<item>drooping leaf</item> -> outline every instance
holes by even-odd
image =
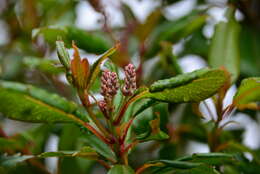
[[[32,38],[34,39],[39,36],[41,35],[47,42],[54,46],[57,39],[62,39],[66,44],[66,46],[71,46],[72,41],[74,41],[77,46],[82,49],[88,52],[93,53],[100,54],[108,50],[111,44],[107,40],[100,36],[100,35],[84,31],[84,30],[69,26],[60,27],[48,26],[50,27],[45,27],[34,29],[32,32]]]
[[[84,121],[87,121],[87,116],[75,103],[67,101],[66,99],[55,94],[50,93],[42,89],[32,86],[14,82],[0,81],[0,100],[6,102],[0,102],[0,111],[5,116],[11,119],[29,122],[46,122],[50,123],[57,122],[68,122],[80,124],[84,124]]]
[[[241,83],[240,87],[239,87],[237,92],[233,99],[233,105],[237,107],[242,110],[247,108],[256,109],[260,109],[259,104],[258,106],[257,102],[260,102],[260,78],[258,77],[251,77],[253,78],[248,78],[243,80]]]
[[[234,18],[235,10],[234,8],[230,7],[227,12],[227,22],[221,22],[218,24],[216,26],[215,32],[213,37],[209,54],[209,63],[212,67],[217,68],[223,66],[231,73],[231,79],[233,83],[238,77],[239,75],[240,64],[239,66],[240,60],[239,39],[240,27],[238,23]]]
[[[23,64],[27,67],[31,69],[37,69],[43,72],[51,74],[59,74],[65,72],[65,69],[62,67],[57,65],[60,65],[59,62],[53,60],[49,60],[35,57],[26,57],[24,58],[23,59]]]
[[[150,92],[145,93],[142,97],[153,98],[151,99],[167,102],[177,103],[190,102],[198,102],[210,97],[216,93],[224,84],[227,79],[224,71],[219,69],[213,69],[211,70],[204,69],[187,74],[180,75],[173,78],[164,80],[160,80],[151,85]]]
[[[133,174],[135,173],[133,169],[128,166],[124,165],[114,165],[108,172],[108,174]]]
[[[189,35],[193,32],[202,27],[205,22],[206,22],[207,16],[198,12],[192,12],[192,13],[176,21],[167,21],[157,26],[151,34],[151,36],[149,40],[148,50],[145,56],[149,58],[150,57],[152,57],[157,54],[157,53],[160,49],[160,43],[163,41],[168,41],[172,43],[175,43],[181,39]]]

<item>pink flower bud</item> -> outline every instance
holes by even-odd
[[[136,89],[136,72],[135,68],[133,64],[128,64],[124,69],[125,75],[124,82],[125,82],[123,87],[122,90],[123,95],[128,96],[134,95],[133,94]]]

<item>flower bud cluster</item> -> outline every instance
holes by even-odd
[[[128,64],[124,69],[125,74],[124,85],[122,89],[122,91],[123,95],[128,96],[134,95],[133,94],[136,89],[136,72],[135,68],[133,64]]]
[[[113,96],[115,96],[117,92],[118,88],[119,90],[119,85],[117,75],[115,72],[112,72],[107,70],[102,73],[101,82],[101,95],[103,95],[106,101],[107,100],[112,100]]]

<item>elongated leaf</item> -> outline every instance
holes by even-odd
[[[158,102],[152,99],[149,99],[143,103],[141,103],[140,107],[135,111],[134,116],[136,116],[141,113],[148,108],[154,105],[158,104]]]
[[[65,69],[62,67],[56,65],[60,65],[59,62],[53,60],[49,60],[35,57],[25,57],[23,60],[23,64],[31,69],[37,69],[43,72],[51,74],[59,74],[65,72]]]
[[[199,78],[203,75],[209,72],[210,70],[206,68],[204,69],[196,70],[192,72],[180,75],[174,77],[169,79],[159,80],[153,83],[149,88],[151,92],[154,92],[161,91],[167,88],[168,89],[169,89],[185,85],[189,83],[194,80],[198,79]]]
[[[176,174],[203,174],[218,174],[218,172],[211,166],[206,165],[202,163],[197,163],[182,161],[164,160],[157,160],[150,163],[162,164],[160,165],[158,165],[152,169],[150,173],[158,173],[163,174],[168,172]]]
[[[220,165],[234,163],[235,161],[234,155],[230,154],[222,153],[195,153],[195,154],[188,156],[187,156],[177,159],[179,161],[185,161],[194,162],[205,163],[211,165]]]
[[[116,165],[114,166],[109,170],[108,174],[133,174],[135,173],[133,169],[128,166],[124,165]]]
[[[239,75],[239,68],[240,70],[239,63],[240,59],[239,46],[239,39],[240,27],[239,25],[234,18],[235,10],[234,8],[230,8],[227,12],[227,22],[220,22],[216,27],[214,35],[212,41],[209,56],[209,63],[212,67],[217,68],[221,66],[224,66],[231,74],[231,80],[234,82],[237,78]]]
[[[181,39],[187,36],[201,27],[202,27],[206,20],[207,16],[205,15],[200,14],[197,12],[192,12],[192,13],[176,21],[167,21],[161,24],[156,28],[154,30],[149,40],[148,50],[145,56],[149,58],[150,57],[152,57],[157,54],[157,53],[160,49],[160,43],[163,41],[168,41],[172,43],[175,43]]]
[[[90,159],[95,159],[99,156],[98,155],[92,148],[88,147],[84,147],[79,151],[65,151],[49,152],[45,152],[37,156],[37,157],[41,158],[56,157],[82,157]]]
[[[97,153],[98,152],[101,155],[112,161],[116,162],[117,160],[116,156],[112,150],[111,150],[109,146],[95,136],[91,134],[88,134],[88,133],[84,135],[84,141],[89,145],[95,149]]]
[[[240,109],[250,108],[255,109],[260,109],[260,108],[257,103],[258,102],[260,102],[260,77],[251,77],[253,78],[248,78],[243,80],[241,83],[240,87],[239,87],[237,92],[233,99],[233,105],[234,105]]]
[[[91,87],[94,82],[100,71],[100,66],[103,61],[109,56],[113,54],[118,48],[120,46],[119,43],[117,44],[113,47],[108,50],[100,56],[96,62],[95,62],[91,68],[90,73],[91,75],[88,82],[88,88]]]
[[[72,41],[75,41],[75,44],[80,48],[88,52],[93,53],[100,54],[104,52],[109,49],[110,45],[110,43],[102,37],[99,35],[93,33],[89,33],[83,30],[73,27],[69,26],[61,27],[56,27],[48,26],[50,27],[45,27],[34,29],[32,33],[32,37],[34,40],[37,36],[42,35],[47,42],[53,45],[55,45],[55,43],[57,39],[63,39],[67,46],[71,46]]]
[[[57,122],[71,122],[77,123],[82,125],[87,119],[86,115],[78,107],[75,103],[67,101],[66,99],[61,97],[56,94],[50,93],[42,89],[37,88],[30,85],[26,85],[19,83],[3,81],[0,81],[0,100],[6,102],[0,102],[0,110],[6,117],[17,120],[31,122],[50,122],[48,123]]]
[[[57,53],[60,61],[66,69],[67,70],[71,69],[70,68],[70,59],[69,54],[66,49],[63,41],[56,41]]]
[[[198,102],[210,97],[216,93],[224,84],[227,79],[224,71],[217,69],[211,70],[203,70],[188,74],[187,76],[183,75],[177,76],[174,78],[163,80],[156,82],[150,87],[150,91],[143,95],[143,97],[151,98],[157,100],[167,102],[177,103],[190,102]]]

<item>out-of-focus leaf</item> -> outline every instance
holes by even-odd
[[[241,83],[240,87],[239,87],[237,92],[233,99],[233,105],[237,107],[242,110],[247,108],[256,109],[260,109],[259,105],[256,103],[260,101],[260,77],[251,77],[253,78],[248,78],[243,80]]]
[[[50,123],[57,122],[67,122],[76,123],[82,125],[84,124],[84,121],[88,121],[86,115],[78,107],[75,103],[67,101],[66,99],[61,97],[56,94],[50,93],[42,89],[32,86],[14,82],[0,81],[0,100],[6,102],[0,102],[0,111],[7,117],[12,119],[30,122],[46,122]]]
[[[153,98],[151,99],[167,102],[177,103],[190,102],[198,102],[205,99],[210,97],[216,93],[223,85],[227,79],[224,71],[217,69],[208,70],[206,69],[193,72],[186,75],[187,74],[180,75],[173,78],[164,80],[160,80],[151,85],[150,92],[145,93],[142,97]]]
[[[88,52],[93,53],[99,54],[104,52],[109,49],[110,45],[110,43],[102,37],[99,35],[92,33],[86,32],[83,30],[74,27],[68,26],[64,26],[66,27],[45,27],[34,29],[32,33],[32,37],[34,40],[37,36],[42,35],[47,42],[53,45],[55,45],[56,40],[58,39],[62,39],[68,45],[66,46],[71,46],[72,41],[74,41],[77,46],[82,49]]]
[[[19,163],[23,162],[34,157],[35,156],[29,155],[25,155],[15,154],[17,155],[10,156],[6,156],[4,155],[0,156],[0,166],[5,167],[14,167]]]
[[[20,149],[21,151],[21,149],[25,144],[14,139],[9,139],[0,137],[0,152],[3,152],[7,150],[15,150]]]
[[[177,159],[178,161],[182,161],[197,162],[212,165],[217,165],[230,164],[235,162],[236,161],[234,157],[234,155],[225,153],[196,153],[190,156],[187,156]]]
[[[168,21],[164,22],[156,27],[153,32],[152,32],[148,42],[149,43],[148,48],[148,49],[145,56],[148,58],[152,57],[157,54],[157,53],[160,49],[160,43],[163,41],[168,41],[172,43],[175,43],[181,39],[189,35],[198,29],[201,28],[206,21],[207,16],[198,12],[192,12],[192,13],[176,21]]]
[[[239,62],[240,60],[239,39],[240,27],[234,17],[235,12],[234,8],[230,7],[227,12],[226,16],[227,18],[227,22],[220,22],[216,27],[215,32],[213,37],[209,54],[209,63],[212,67],[217,68],[221,66],[224,66],[231,74],[231,79],[233,83],[238,77],[240,68]]]
[[[43,72],[51,74],[59,74],[65,71],[65,69],[63,67],[59,66],[54,66],[59,64],[57,61],[44,59],[35,57],[25,57],[23,60],[23,64],[31,69],[37,69]]]
[[[245,76],[260,76],[260,36],[259,29],[250,26],[246,23],[245,22],[242,26],[240,37],[240,42],[241,62],[241,74]]]
[[[155,167],[154,166],[150,173],[158,174],[166,174],[170,173],[179,174],[203,174],[220,174],[211,166],[209,166],[202,163],[197,163],[182,161],[163,160],[156,160],[151,163],[162,164]]]
[[[133,169],[128,166],[124,165],[114,165],[108,172],[108,174],[133,174],[135,173]]]
[[[149,35],[154,28],[158,23],[163,16],[162,17],[162,13],[159,9],[154,11],[147,17],[147,18],[145,22],[146,23],[140,24],[138,25],[135,31],[135,33],[141,42],[145,41],[145,40]]]
[[[180,53],[180,56],[183,56],[189,54],[195,54],[200,56],[206,59],[208,58],[209,47],[209,43],[207,38],[203,35],[203,33],[202,28],[201,30],[194,32],[191,36],[191,38],[186,41],[185,41],[184,45],[185,49]]]
[[[109,146],[95,136],[91,134],[88,133],[84,135],[84,140],[89,146],[93,147],[96,151],[97,152],[101,155],[112,161],[116,162],[117,160],[116,156],[112,150],[111,150]]]

